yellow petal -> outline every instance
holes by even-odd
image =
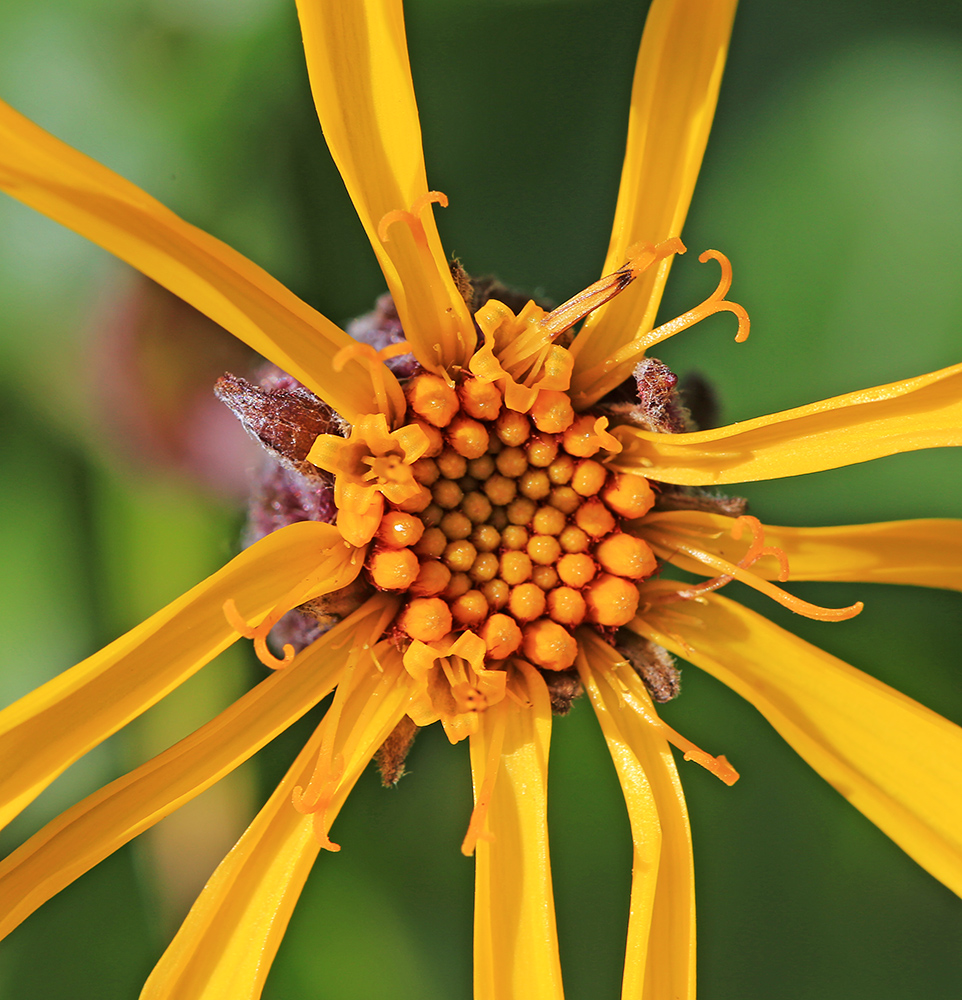
[[[338,718],[329,712],[258,816],[212,876],[144,987],[140,1000],[257,1000],[293,909],[319,849],[312,815],[298,812],[291,803],[296,788],[308,785],[324,742],[330,740],[344,765],[328,808],[327,819],[332,822],[369,760],[404,715],[409,692],[399,657],[383,661],[383,674],[367,655],[355,668],[363,673]]]
[[[642,474],[657,481],[687,485],[712,485],[787,477],[860,463],[884,456],[926,448],[962,445],[962,364],[921,376],[848,394],[709,431],[683,434],[657,434],[623,426],[614,431],[625,449],[610,462],[613,467]]]
[[[764,526],[765,545],[781,548],[787,556],[790,568],[790,580],[839,581],[904,584],[962,590],[962,520],[942,519],[919,519],[858,525],[812,528]],[[644,522],[684,532],[694,531],[711,533],[712,550],[735,564],[745,555],[750,537],[744,536],[737,541],[730,536],[731,518],[694,510],[651,514]],[[778,563],[774,560],[763,559],[752,566],[752,572],[768,579],[777,579]],[[670,560],[678,567],[705,576],[713,572],[694,560],[681,557]]]
[[[0,713],[0,826],[7,823],[74,761],[154,704],[238,638],[222,611],[225,600],[234,599],[247,621],[259,621],[302,579],[328,566],[327,585],[316,594],[346,586],[360,569],[350,563],[351,552],[332,525],[301,521],[265,537],[199,585],[96,654],[48,682]]]
[[[114,781],[58,816],[0,864],[0,938],[7,934],[39,906],[115,850],[205,790],[260,749],[331,692],[352,649],[373,631],[373,619],[381,616],[384,602],[380,597],[359,610],[299,654],[285,669],[275,672],[200,729],[135,770]]]
[[[475,947],[474,1000],[559,1000],[563,998],[548,848],[546,816],[546,780],[552,709],[545,684],[532,668],[524,669],[524,687],[531,707],[521,706],[508,697],[482,714],[478,734],[471,736],[471,758],[476,798],[485,785],[484,777],[492,766],[498,767],[484,831],[476,844]],[[500,765],[489,760],[492,743],[501,740]]]
[[[962,895],[962,729],[907,697],[720,595],[710,594],[705,602],[662,605],[684,611],[682,616],[652,608],[631,627],[715,676],[751,702],[789,743],[814,768],[923,867],[957,893]]]
[[[645,996],[646,1000],[693,1000],[695,993],[695,922],[692,844],[685,800],[669,744],[625,699],[623,692],[629,692],[655,713],[648,696],[636,673],[605,643],[592,639],[578,666],[616,768],[628,810],[634,846],[631,899],[622,995],[624,1000]]]
[[[407,338],[419,360],[431,368],[466,363],[476,340],[470,314],[452,279],[429,203],[419,120],[408,58],[401,0],[353,0],[349,3],[297,0],[312,93],[326,141],[374,249],[397,308]],[[413,212],[414,228],[400,219],[384,230],[380,223],[393,213]]]
[[[639,240],[656,244],[668,238],[680,236],[702,160],[715,109],[737,0],[654,0],[649,11],[637,62],[632,92],[626,152],[611,239],[602,274],[614,271],[626,261],[628,248]],[[649,330],[653,325],[672,260],[670,256],[646,272],[610,302],[589,316],[573,345],[577,371],[599,364],[639,333]]]
[[[171,291],[305,384],[351,422],[371,408],[372,380],[365,367],[352,360],[336,378],[331,366],[336,352],[356,342],[249,260],[216,239],[185,222],[133,184],[50,135],[0,101],[0,189],[95,242]]]

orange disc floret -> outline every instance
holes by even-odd
[[[410,514],[398,511],[392,511],[383,516],[375,537],[386,545],[397,548],[413,545],[419,541],[424,531],[424,526],[421,520]]]
[[[558,453],[558,443],[555,437],[539,435],[526,443],[525,451],[530,464],[538,468],[547,468],[554,462]]]
[[[539,618],[544,612],[546,603],[545,594],[536,584],[527,582],[511,588],[508,604],[508,609],[517,620],[525,622]]]
[[[636,586],[624,578],[607,574],[601,574],[590,583],[584,592],[589,620],[598,625],[613,627],[626,625],[634,617],[639,601],[639,594]]]
[[[547,599],[548,612],[551,618],[555,621],[563,625],[574,627],[581,624],[586,614],[586,602],[579,591],[568,586],[560,586],[548,592]]]
[[[508,551],[502,554],[500,561],[500,576],[508,585],[512,586],[523,583],[530,578],[532,570],[532,562],[527,553],[520,551]]]
[[[430,505],[432,498],[430,491],[422,487],[415,493],[401,502],[397,506],[402,512],[419,513],[424,510]]]
[[[478,625],[487,618],[489,609],[486,599],[481,591],[473,589],[464,593],[452,603],[451,608],[453,619],[463,626],[471,627]]]
[[[413,420],[410,425],[420,429],[428,441],[428,445],[422,457],[429,458],[437,456],[441,451],[443,447],[443,438],[440,430],[436,427],[422,420]]]
[[[531,417],[538,429],[547,433],[560,433],[566,430],[575,418],[574,411],[568,394],[562,391],[542,389],[530,410]]]
[[[566,628],[554,621],[546,619],[540,619],[525,626],[523,633],[522,650],[527,660],[544,669],[555,670],[565,670],[573,664],[577,654],[577,642]]]
[[[520,628],[513,618],[507,615],[498,613],[490,616],[480,630],[480,637],[485,644],[491,659],[504,659],[518,650],[522,641],[522,633]]]
[[[412,594],[419,597],[435,596],[445,590],[451,579],[451,571],[442,563],[433,559],[420,563],[418,574],[415,580],[411,585],[409,589]]]
[[[458,391],[460,396],[462,409],[471,417],[481,420],[495,420],[500,412],[502,400],[501,393],[495,384],[469,378],[463,382]]]
[[[615,526],[615,518],[603,503],[596,498],[590,498],[579,507],[575,513],[575,523],[589,535],[595,538],[600,538],[612,531]]]
[[[465,415],[459,415],[452,420],[447,428],[447,438],[452,448],[460,455],[467,459],[474,459],[479,458],[487,452],[489,441],[488,432],[484,424]]]
[[[569,454],[581,457],[589,457],[597,453],[601,447],[601,441],[595,429],[595,424],[598,418],[590,413],[585,413],[576,417],[571,426],[566,429],[563,436],[563,444],[565,449]]]
[[[526,547],[527,553],[530,557],[532,562],[543,566],[550,566],[554,564],[561,554],[561,545],[554,536],[546,535],[534,535],[529,540]]]
[[[580,495],[586,497],[596,495],[604,485],[608,472],[602,464],[591,459],[586,459],[578,463],[571,480],[571,487]]]
[[[411,549],[401,548],[399,549],[382,549],[376,552],[370,560],[369,571],[371,579],[375,586],[383,590],[407,590],[417,578],[420,569],[417,557]]]
[[[530,434],[530,423],[525,415],[511,410],[503,410],[495,424],[495,431],[499,439],[508,447],[519,446],[525,442]]]
[[[651,549],[645,541],[634,536],[620,532],[608,536],[595,549],[595,557],[604,569],[612,574],[637,580],[650,576],[657,567],[657,562]]]
[[[581,588],[594,578],[596,571],[595,561],[588,555],[584,553],[568,553],[560,558],[557,563],[557,571],[562,581],[570,587]]]
[[[450,632],[452,625],[452,615],[447,602],[437,597],[417,598],[409,602],[400,619],[400,627],[410,638],[426,642],[437,641]]]
[[[436,427],[446,427],[459,410],[458,396],[454,388],[438,375],[423,373],[411,379],[405,387],[405,392],[410,408],[428,423]]]
[[[620,516],[629,519],[641,517],[648,513],[655,501],[655,495],[647,479],[633,473],[617,473],[612,476],[601,494],[606,504]]]

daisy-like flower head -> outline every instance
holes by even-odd
[[[78,757],[132,720],[241,636],[249,638],[270,675],[207,726],[62,814],[0,865],[0,924],[6,932],[83,871],[226,774],[333,691],[331,707],[278,788],[207,885],[145,987],[143,997],[256,997],[301,888],[320,849],[338,850],[330,830],[354,782],[376,753],[387,779],[396,780],[416,728],[440,722],[452,744],[469,739],[475,803],[461,849],[476,857],[475,996],[482,998],[562,996],[546,826],[546,773],[552,720],[583,690],[592,703],[624,789],[635,846],[623,996],[680,997],[694,994],[694,914],[690,834],[671,745],[730,784],[738,774],[661,721],[653,705],[678,693],[671,652],[710,672],[752,702],[803,757],[928,870],[957,892],[962,891],[962,730],[723,596],[725,583],[738,579],[801,615],[838,622],[862,607],[828,609],[805,603],[777,585],[790,579],[898,582],[961,589],[962,521],[919,521],[827,529],[772,528],[703,488],[808,473],[908,450],[962,444],[962,365],[715,430],[689,431],[674,395],[675,377],[647,351],[719,310],[735,315],[738,341],[748,336],[748,314],[727,298],[732,271],[724,255],[709,249],[699,259],[722,269],[717,291],[680,317],[656,327],[655,318],[707,139],[735,8],[732,0],[655,0],[648,17],[634,80],[626,157],[609,251],[598,281],[552,311],[476,283],[444,254],[432,213],[447,197],[428,188],[399,2],[298,2],[312,88],[323,131],[384,273],[403,338],[376,347],[353,339],[240,255],[185,223],[128,183],[0,105],[0,187],[114,252],[261,352],[300,384],[285,394],[226,377],[219,393],[316,496],[331,521],[301,520],[265,535],[216,574],[109,646],[0,714],[0,817],[7,822]],[[267,636],[293,608],[323,624],[320,637],[272,652]],[[696,584],[661,578],[665,563],[705,578]],[[270,421],[283,408],[283,434]]]

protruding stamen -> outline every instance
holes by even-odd
[[[676,253],[684,253],[686,248],[679,238],[671,238],[655,246],[649,243],[637,243],[628,248],[626,263],[610,274],[603,277],[546,315],[535,325],[506,349],[501,359],[503,365],[508,368],[538,351],[583,318],[618,295],[645,270],[657,261]]]
[[[699,305],[680,316],[646,333],[640,334],[602,362],[578,374],[577,383],[582,386],[590,386],[590,399],[596,399],[616,386],[630,374],[630,367],[636,364],[650,348],[718,312],[727,311],[732,313],[738,318],[738,328],[735,339],[739,344],[749,337],[750,321],[746,310],[741,305],[728,301],[724,298],[731,286],[732,274],[731,264],[725,255],[716,250],[707,250],[698,257],[702,264],[710,259],[718,260],[722,271],[718,285],[712,295]],[[577,406],[587,393],[583,390],[575,394]]]

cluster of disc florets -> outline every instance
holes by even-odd
[[[606,429],[607,419],[591,412],[575,414],[566,393],[543,390],[527,413],[506,409],[498,385],[469,377],[454,385],[426,372],[408,382],[405,393],[413,422],[427,437],[428,447],[410,468],[419,489],[401,504],[387,504],[367,556],[366,575],[375,588],[410,595],[396,623],[401,635],[428,643],[459,630],[472,630],[482,638],[493,661],[517,655],[545,670],[563,670],[573,665],[578,647],[573,631],[584,624],[613,629],[633,619],[638,605],[637,582],[653,574],[658,564],[647,543],[624,530],[624,522],[645,515],[655,500],[645,477],[611,471],[606,466],[607,451],[620,448]]]

